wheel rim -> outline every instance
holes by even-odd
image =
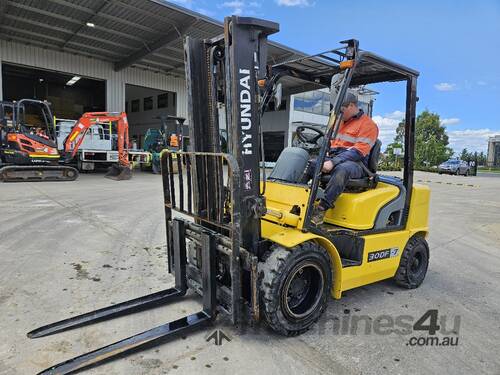
[[[426,271],[427,257],[426,250],[422,247],[418,247],[415,251],[409,263],[408,270],[408,275],[410,279],[414,280],[420,278],[421,274]]]
[[[290,319],[302,319],[306,317],[314,311],[320,302],[322,297],[324,286],[324,276],[320,267],[314,263],[308,262],[299,265],[292,271],[285,281],[282,296],[282,303],[283,311]]]

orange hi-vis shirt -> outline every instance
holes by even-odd
[[[172,134],[170,137],[170,146],[173,147],[177,147],[179,146],[178,137],[176,134]]]
[[[365,157],[369,154],[371,149],[376,142],[378,137],[379,131],[378,127],[372,119],[361,111],[357,115],[346,121],[341,123],[336,138],[330,141],[330,145],[332,149],[338,148],[349,149],[354,149],[359,152],[359,154]]]

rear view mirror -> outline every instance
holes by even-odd
[[[274,86],[273,91],[273,96],[274,106],[275,110],[279,110],[282,100],[282,83],[278,83],[278,84]]]

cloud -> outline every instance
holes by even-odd
[[[434,88],[439,91],[453,91],[457,89],[457,85],[453,83],[442,82],[434,85]]]
[[[231,14],[240,15],[244,13],[251,16],[257,15],[255,9],[261,7],[261,3],[256,1],[250,1],[250,2],[238,0],[234,0],[232,1],[227,1],[222,3],[217,6],[220,8],[227,8],[231,9]]]
[[[458,118],[444,118],[446,119],[441,119],[440,124],[444,126],[450,125],[454,125],[459,123],[460,121],[460,119]]]
[[[194,10],[199,13],[209,17],[213,17],[217,14],[213,11],[202,8],[197,8]]]
[[[487,82],[480,80],[476,82],[478,84],[476,85],[482,86],[486,86],[487,84]]]
[[[492,137],[496,135],[500,135],[500,130],[490,130],[488,127],[483,129],[470,129],[451,131],[447,132],[449,139],[449,147],[453,148],[455,152],[459,153],[466,147],[468,151],[487,152],[488,142],[489,137]]]
[[[496,135],[500,135],[500,129],[492,130],[488,128],[482,129],[471,129],[447,131],[449,139],[449,145],[456,153],[460,153],[466,147],[468,151],[487,152],[488,143],[488,139]],[[382,115],[374,115],[372,118],[379,128],[379,138],[382,142],[382,150],[385,150],[388,145],[393,142],[398,124],[404,119],[405,113],[396,109],[395,111]],[[441,119],[441,125],[455,125],[461,120],[457,118]]]
[[[240,8],[244,6],[246,4],[242,1],[230,1],[219,4],[223,7],[236,8]]]
[[[385,117],[392,119],[397,119],[395,120],[401,121],[405,116],[405,112],[404,112],[397,110],[393,112],[385,115]]]
[[[378,125],[379,129],[379,138],[382,142],[382,149],[386,148],[388,144],[392,143],[396,134],[396,130],[399,123],[403,120],[405,113],[401,111],[397,110],[396,111],[383,115],[376,115],[372,117],[373,121]]]
[[[276,2],[279,6],[283,6],[292,7],[297,6],[304,7],[313,5],[310,0],[276,0]]]

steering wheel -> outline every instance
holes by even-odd
[[[296,147],[300,147],[308,151],[315,151],[320,149],[324,138],[324,132],[317,128],[311,126],[301,125],[296,128],[296,137],[293,138],[292,145]],[[306,129],[312,131],[315,135],[305,131]]]

